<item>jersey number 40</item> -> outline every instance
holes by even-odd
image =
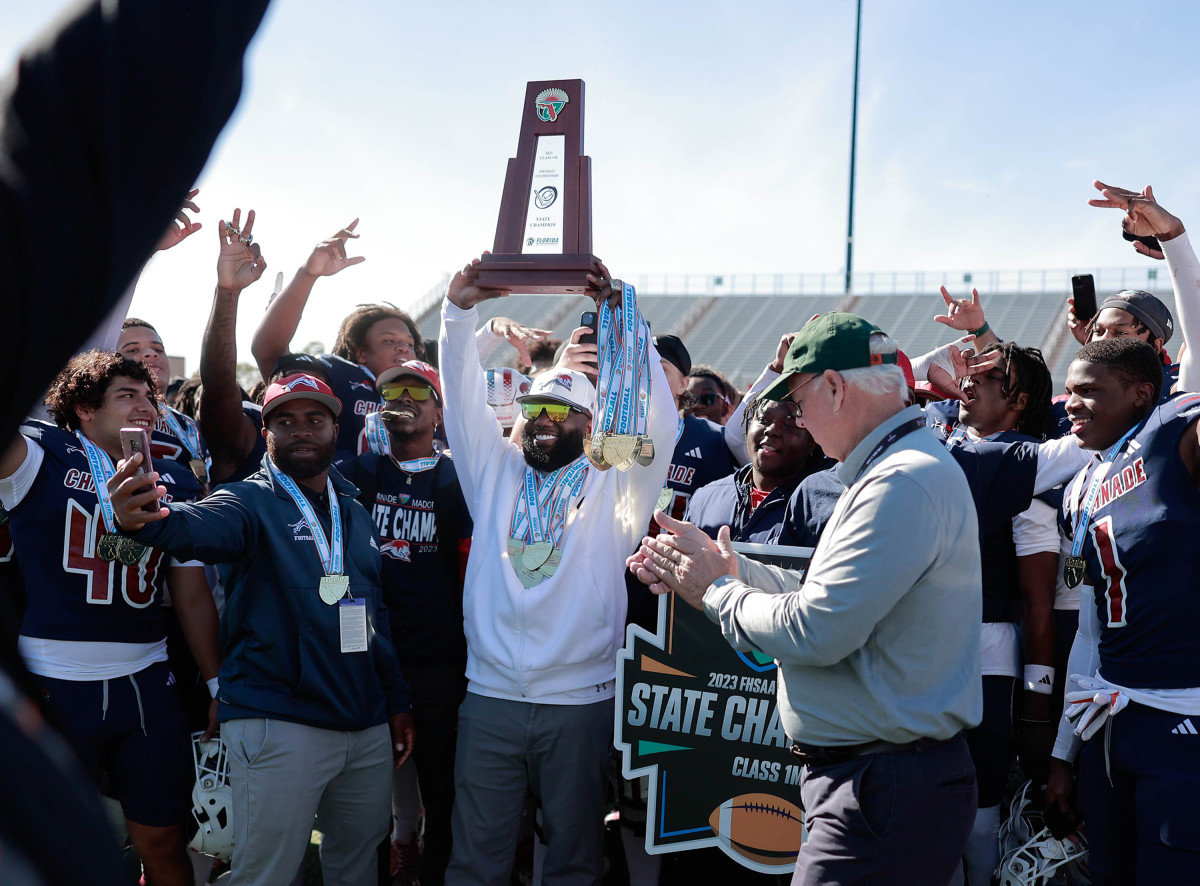
[[[64,538],[63,565],[65,572],[86,575],[87,583],[87,603],[99,605],[112,605],[114,597],[114,586],[118,587],[126,603],[135,608],[145,608],[153,602],[161,576],[163,551],[148,547],[138,563],[128,566],[103,560],[97,552],[98,537],[104,526],[98,503],[94,513],[90,513],[73,500],[68,500]]]

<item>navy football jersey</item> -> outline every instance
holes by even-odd
[[[381,410],[382,400],[375,389],[374,379],[364,367],[335,355],[325,354],[317,358],[324,364],[328,372],[330,388],[343,405],[338,420],[339,428],[334,463],[347,476],[352,470],[351,459],[358,454],[369,451],[365,441],[364,424],[366,415]]]
[[[980,520],[983,609],[983,623],[1018,622],[1021,617],[1021,601],[1017,558],[1011,519],[1028,507],[1036,468],[1036,452],[1037,438],[1012,430],[995,433],[978,442],[962,436],[959,414],[959,401],[950,399],[927,405],[924,412],[927,425],[945,441],[953,440],[951,451],[967,476]],[[986,457],[981,465],[977,456],[980,442],[1029,445],[1013,451],[1015,456],[1009,459]]]
[[[28,593],[21,633],[27,636],[55,640],[147,643],[162,639],[165,635],[160,595],[170,557],[155,548],[145,548],[138,563],[128,566],[102,559],[96,547],[106,531],[86,454],[75,434],[38,421],[21,429],[43,449],[44,458],[34,483],[22,500],[9,511],[9,525]],[[189,500],[200,494],[199,483],[181,464],[164,459],[155,466],[168,490],[167,500]]]
[[[683,421],[683,427],[673,452],[666,485],[673,493],[670,505],[662,510],[677,519],[683,519],[690,498],[698,489],[733,473],[738,466],[734,461],[725,440],[722,427],[708,420],[695,416],[688,416]],[[658,530],[652,529],[651,535]]]
[[[1138,428],[1107,469],[1093,505],[1082,552],[1094,591],[1101,629],[1099,650],[1101,676],[1115,684],[1138,689],[1200,688],[1200,597],[1194,581],[1200,570],[1200,546],[1196,540],[1200,519],[1200,494],[1179,455],[1178,445],[1185,430],[1200,416],[1200,395],[1184,393],[1158,405]],[[1067,489],[1060,518],[1064,532],[1072,539],[1078,514],[1101,461],[1095,458]]]
[[[460,547],[471,538],[472,524],[451,457],[442,454],[434,468],[411,473],[403,471],[391,457],[368,453],[357,458],[350,476],[360,490],[359,500],[376,524],[382,561],[383,598],[390,615],[393,643],[402,666],[465,669],[466,643],[463,627],[463,575],[460,566]]]

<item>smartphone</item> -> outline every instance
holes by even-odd
[[[1123,230],[1123,237],[1126,241],[1133,242],[1140,242],[1152,250],[1162,252],[1161,243],[1153,236],[1136,236],[1128,232]]]
[[[153,470],[150,451],[148,431],[143,428],[131,427],[121,429],[120,434],[123,455],[125,459],[129,459],[134,453],[141,453],[142,461],[137,468],[135,476],[143,475]],[[157,500],[144,505],[142,510],[151,513],[157,513],[159,506]]]
[[[1093,275],[1085,274],[1072,276],[1072,282],[1074,305],[1073,309],[1076,317],[1081,323],[1088,323],[1097,312],[1096,292]]]
[[[581,337],[580,344],[597,344],[597,312],[589,311],[582,314],[580,320],[580,326],[589,328],[590,332]]]

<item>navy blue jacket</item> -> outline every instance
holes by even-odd
[[[694,524],[711,537],[716,538],[719,528],[724,525],[729,526],[732,540],[742,542],[769,543],[781,525],[790,496],[801,480],[800,476],[772,490],[758,507],[751,511],[751,465],[746,465],[733,474],[708,484],[696,491],[689,502],[685,519]]]
[[[295,502],[273,479],[264,456],[262,469],[247,480],[222,486],[198,504],[170,505],[171,515],[134,533],[137,539],[184,559],[218,564],[227,597],[220,632],[223,660],[220,673],[219,720],[253,717],[275,718],[322,728],[356,731],[385,722],[389,715],[410,710],[408,688],[402,676],[391,639],[389,620],[381,592],[381,565],[374,523],[356,499],[357,489],[331,467],[330,472],[345,528],[345,568],[352,597],[367,600],[369,650],[364,653],[341,653],[338,606],[325,604],[318,595],[318,584],[324,572],[308,528]],[[312,504],[328,538],[330,533],[329,507]]]

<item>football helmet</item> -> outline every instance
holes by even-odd
[[[511,368],[501,367],[486,370],[488,404],[494,411],[503,428],[511,428],[514,424],[518,409],[515,403],[515,397],[528,393],[532,385],[531,379]]]
[[[230,861],[235,841],[232,818],[232,793],[229,781],[227,749],[218,736],[207,742],[202,741],[203,732],[194,732],[192,736],[192,748],[197,781],[192,792],[192,818],[197,829],[187,846],[194,851]]]
[[[1027,781],[1016,794],[1011,802],[1008,819],[1000,826],[999,837],[1002,859],[996,875],[1001,886],[1086,886],[1091,883],[1086,866],[1088,851],[1086,842],[1081,833],[1077,832],[1063,839],[1057,839],[1045,825],[1041,811],[1031,808],[1029,797],[1032,783]]]

